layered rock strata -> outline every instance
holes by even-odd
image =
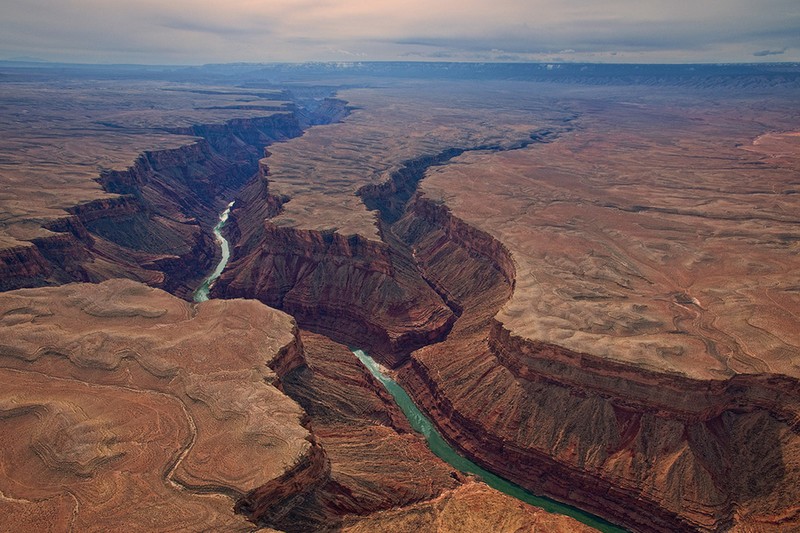
[[[10,291],[0,295],[0,373],[5,387],[0,394],[0,443],[0,503],[6,528],[145,530],[262,530],[305,531],[338,528],[348,516],[363,517],[391,509],[405,509],[412,515],[423,502],[438,502],[445,492],[449,503],[469,499],[505,506],[502,514],[483,517],[483,508],[461,510],[467,521],[495,523],[551,523],[563,528],[580,527],[573,520],[534,510],[473,481],[465,480],[433,455],[407,423],[389,396],[347,348],[310,332],[301,337],[291,317],[251,300],[209,301],[192,305],[163,292],[128,280],[113,280],[101,283]]]
[[[393,531],[408,518],[426,530],[430,528],[412,518],[430,512],[434,517],[445,501],[450,512],[457,508],[461,521],[450,524],[456,528],[483,524],[491,530],[504,531],[513,523],[531,529],[548,526],[555,531],[591,531],[571,518],[551,514],[519,502],[471,479],[466,479],[432,454],[420,437],[414,433],[390,396],[347,348],[320,335],[302,331],[306,365],[297,368],[282,379],[282,390],[300,404],[308,415],[310,427],[330,462],[330,474],[326,481],[293,500],[292,508],[277,516],[273,514],[267,523],[284,531],[309,531],[346,529],[350,527],[372,527],[373,531]]]
[[[110,82],[105,85],[66,83],[57,100],[41,85],[18,88],[5,84],[0,90],[9,101],[22,100],[22,110],[12,106],[10,115],[0,120],[0,127],[10,132],[0,144],[0,179],[5,187],[0,197],[0,290],[82,281],[95,282],[114,277],[128,277],[186,297],[217,254],[211,229],[216,221],[216,214],[255,174],[266,145],[300,135],[305,127],[337,120],[349,112],[342,101],[328,98],[314,104],[314,110],[302,110],[292,103],[268,100],[279,95],[274,92],[242,89],[213,90],[191,87],[181,89],[138,81],[122,85]]]
[[[242,201],[232,209],[230,221],[233,248],[231,263],[214,288],[216,297],[254,297],[294,315],[302,326],[371,351],[396,366],[413,350],[446,337],[459,311],[419,274],[411,249],[388,234],[388,225],[397,220],[427,168],[442,164],[467,151],[497,151],[518,149],[535,142],[547,142],[565,128],[570,117],[557,114],[559,121],[553,128],[543,128],[529,117],[503,113],[487,119],[479,124],[468,124],[463,109],[443,108],[443,116],[422,117],[418,101],[402,101],[403,92],[388,94],[391,105],[382,108],[378,97],[357,90],[355,110],[343,123],[314,129],[301,139],[275,146],[260,164],[260,178],[246,187]],[[384,142],[397,147],[396,151],[382,149]],[[436,131],[436,135],[428,135],[427,127]],[[362,109],[362,101],[370,105],[368,110]],[[393,135],[393,128],[406,136]],[[353,157],[339,156],[337,150]]]
[[[388,394],[346,347],[309,332],[302,332],[307,364],[283,378],[283,391],[296,400],[309,415],[309,424],[330,462],[330,478],[301,501],[275,525],[288,531],[318,530],[338,526],[347,515],[368,515],[379,511],[411,505],[430,500],[461,484],[460,477],[451,475],[452,470],[428,450],[423,440],[412,431],[404,417]]]
[[[690,173],[674,173],[674,160],[689,146],[670,137],[698,135],[695,127],[718,142],[729,115],[711,117],[699,128],[672,110],[623,111],[610,105],[607,113],[622,113],[637,131],[635,150],[620,142],[609,153],[609,142],[590,131],[537,149],[488,157],[468,156],[451,167],[430,172],[417,203],[446,203],[459,217],[503,241],[517,266],[513,297],[503,279],[496,283],[498,298],[488,307],[486,292],[461,289],[465,276],[484,286],[486,275],[464,276],[465,254],[441,253],[441,230],[427,237],[409,221],[395,227],[412,241],[423,272],[465,309],[445,342],[416,351],[402,378],[449,439],[473,458],[510,479],[642,531],[790,530],[798,526],[800,493],[798,341],[790,324],[797,304],[790,286],[797,270],[788,242],[780,238],[793,225],[792,198],[779,192],[792,188],[792,169],[798,163],[781,140],[765,168],[754,170],[766,159],[741,154],[733,143],[715,145],[715,158],[706,155],[707,145],[692,148],[704,160]],[[642,168],[633,165],[644,144],[650,152],[647,172],[663,175],[643,190],[631,188]],[[609,166],[622,159],[627,165],[616,178],[608,168],[588,170],[600,146]],[[656,112],[669,119],[672,130],[655,132],[643,126]],[[676,192],[677,183],[692,183],[712,198],[704,200]],[[745,177],[757,172],[771,183],[766,189]],[[519,187],[536,187],[537,195],[521,195]],[[502,213],[491,198],[507,199]],[[458,258],[452,276],[446,256]],[[746,121],[739,117],[738,133],[747,132]],[[756,144],[753,151],[771,150]]]
[[[357,235],[346,237],[338,233],[277,227],[267,222],[261,236],[257,250],[236,262],[235,277],[227,277],[217,284],[216,291],[230,297],[244,296],[253,297],[290,313],[302,324],[313,324],[315,331],[333,336],[342,342],[361,345],[397,363],[402,355],[439,338],[449,330],[455,316],[431,288],[419,282],[412,264],[405,258],[391,251],[385,244],[367,240]]]
[[[206,135],[204,139],[173,149],[144,152],[128,170],[103,172],[97,179],[103,190],[117,195],[76,205],[67,209],[74,216],[55,220],[45,225],[53,236],[34,238],[27,262],[25,254],[16,254],[4,263],[3,289],[35,284],[74,281],[97,281],[111,277],[128,277],[181,294],[188,294],[197,274],[208,270],[214,258],[215,246],[209,231],[223,198],[231,197],[254,172],[260,149],[276,140],[298,135],[300,130],[296,120],[286,113],[264,119],[237,120],[216,128],[194,127],[177,133]]]
[[[4,386],[1,394],[4,451],[0,460],[0,488],[5,526],[30,524],[31,508],[52,509],[51,527],[123,529],[252,530],[245,516],[234,513],[234,503],[260,513],[275,513],[281,496],[293,497],[327,478],[328,463],[324,453],[306,426],[304,410],[272,385],[279,377],[270,365],[285,373],[304,364],[302,347],[292,318],[254,301],[212,301],[192,305],[162,292],[128,280],[112,280],[97,285],[71,284],[55,288],[26,289],[0,294],[0,365]]]
[[[341,530],[348,533],[367,533],[377,531],[390,531],[400,533],[415,533],[421,531],[436,533],[454,533],[466,531],[509,531],[533,533],[583,533],[595,530],[562,516],[554,515],[533,507],[527,506],[511,498],[494,491],[482,484],[470,483],[448,492],[433,500],[405,508],[376,513],[366,518],[348,520]]]
[[[798,414],[797,345],[790,326],[797,306],[790,286],[797,267],[791,256],[792,155],[785,138],[760,137],[751,157],[738,150],[725,131],[743,134],[755,124],[733,126],[732,106],[698,118],[691,106],[676,111],[668,94],[665,105],[652,96],[638,109],[628,102],[576,103],[571,116],[580,116],[575,132],[551,142],[501,154],[475,152],[455,157],[446,165],[427,169],[430,182],[417,197],[404,172],[389,172],[386,181],[359,189],[367,205],[380,210],[375,240],[366,227],[360,237],[318,228],[327,221],[335,225],[332,208],[320,208],[312,220],[301,217],[311,199],[271,167],[269,188],[287,191],[273,217],[255,230],[240,228],[244,245],[222,288],[243,295],[251,290],[300,316],[303,324],[349,343],[351,332],[384,340],[396,318],[380,305],[388,298],[364,277],[333,274],[361,269],[402,279],[392,267],[401,260],[413,268],[402,270],[409,286],[429,288],[455,317],[436,343],[415,351],[399,376],[448,438],[474,460],[528,488],[573,503],[639,531],[759,529],[795,528],[798,518]],[[402,365],[408,354],[390,352],[385,341],[376,343],[376,352],[386,364]],[[702,161],[693,172],[677,171],[676,160],[695,156]],[[726,299],[743,302],[752,320],[734,316]],[[631,131],[617,132],[618,145],[604,136],[609,123],[626,125]],[[771,180],[772,193],[746,179],[755,172]],[[340,282],[359,291],[360,299],[338,291]],[[775,203],[764,214],[750,212],[763,201]],[[762,115],[777,125],[789,120],[775,113]],[[732,260],[733,249],[741,250],[745,259]],[[307,311],[314,304],[335,312]],[[762,154],[773,143],[781,153]],[[691,198],[706,193],[710,201]],[[376,328],[357,328],[366,321]]]
[[[731,93],[733,105],[699,94],[621,91],[622,97],[558,89],[543,97],[501,87],[488,102],[484,92],[449,86],[446,91],[352,91],[361,106],[347,121],[275,148],[230,219],[235,260],[216,288],[219,295],[252,296],[295,313],[303,326],[370,349],[387,364],[402,366],[400,378],[449,439],[478,462],[526,487],[577,504],[639,531],[796,529],[799,517],[798,374],[796,224],[796,98],[766,102]],[[435,521],[443,507],[418,503],[439,493],[444,503],[460,489],[443,482],[430,492],[395,493],[371,479],[373,455],[359,464],[330,407],[342,395],[334,377],[321,371],[312,379],[300,367],[271,382],[289,389],[297,378],[296,398],[319,416],[334,459],[324,463],[318,441],[309,439],[306,460],[297,462],[297,475],[279,475],[239,498],[239,507],[265,525],[327,527],[338,513],[366,513],[398,502]],[[87,238],[108,247],[110,257],[121,256],[110,227],[87,232],[77,224],[93,210],[89,207],[67,217],[48,218],[54,229],[17,226],[4,256],[30,261],[13,272],[33,281],[46,274],[52,256],[61,278],[82,275],[84,262],[68,260]],[[579,119],[572,134],[548,139],[537,116],[553,108],[546,121],[554,126]],[[368,419],[383,424],[390,444],[404,431],[392,416],[370,409]],[[183,233],[170,219],[148,227],[156,244]],[[142,256],[127,251],[131,266],[165,284],[164,270],[142,267]],[[135,202],[114,200],[106,209],[135,217]],[[287,351],[275,366],[288,371],[296,364]],[[523,148],[531,134],[553,142]],[[415,195],[416,181],[428,169],[422,194]],[[500,154],[468,148],[520,148]],[[64,498],[47,501],[48,509],[63,509]],[[91,268],[113,272],[113,260]],[[175,260],[153,253],[153,263]],[[31,513],[28,504],[19,506],[19,517]],[[312,385],[317,378],[333,396]],[[44,249],[30,244],[45,238]]]

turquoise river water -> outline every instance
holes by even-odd
[[[216,240],[220,246],[221,250],[221,259],[213,271],[193,294],[193,298],[195,302],[200,302],[207,301],[210,296],[210,289],[212,284],[221,274],[227,264],[230,257],[230,249],[228,241],[222,236],[221,231],[228,219],[231,209],[235,202],[231,201],[221,214],[218,222],[213,229]]]
[[[623,533],[625,530],[589,513],[548,498],[537,496],[519,486],[484,469],[455,451],[444,439],[431,422],[419,409],[403,388],[395,381],[384,373],[378,363],[365,352],[359,349],[352,349],[353,352],[366,367],[385,387],[407,418],[413,429],[423,435],[433,453],[461,472],[477,475],[488,485],[499,491],[525,502],[553,513],[569,516],[602,532],[615,533]]]
[[[360,348],[352,351],[365,366],[382,384],[392,396],[414,430],[423,435],[432,452],[446,462],[461,472],[477,475],[488,485],[510,496],[553,513],[569,516],[600,531],[610,533],[624,533],[626,530],[613,525],[600,518],[578,509],[544,497],[539,497],[517,485],[502,478],[484,469],[455,451],[444,439],[431,422],[418,408],[402,387],[383,372],[379,364]],[[201,302],[208,300],[211,286],[223,271],[230,257],[229,242],[222,236],[221,231],[227,221],[234,202],[230,202],[225,210],[220,214],[219,221],[213,229],[215,237],[221,248],[221,258],[216,267],[193,294],[194,301]]]

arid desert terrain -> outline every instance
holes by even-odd
[[[449,68],[448,64],[267,65],[178,68],[101,67],[0,63],[0,486],[0,520],[8,530],[427,531],[790,531],[800,528],[800,70],[796,65],[724,66],[473,65]],[[387,390],[353,354],[365,349],[407,393],[454,451],[526,491],[569,505],[544,510],[493,488],[431,450]],[[194,303],[191,296],[222,257],[213,228],[228,204],[234,202],[222,231],[231,253],[207,301]]]

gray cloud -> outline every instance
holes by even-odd
[[[53,60],[164,63],[335,60],[356,57],[371,60],[410,58],[447,58],[455,60],[525,60],[711,62],[748,61],[780,55],[782,60],[800,61],[800,4],[795,0],[727,0],[722,8],[717,0],[674,0],[668,4],[660,0],[532,0],[369,0],[273,0],[257,2],[250,0],[171,0],[108,1],[104,0],[4,0],[3,16],[0,20],[0,57],[31,55]]]
[[[233,37],[245,35],[260,34],[267,34],[271,31],[268,25],[255,27],[251,25],[218,24],[211,22],[196,20],[189,18],[175,18],[171,17],[165,19],[158,24],[169,30],[175,30],[198,33],[202,33]]]
[[[776,55],[783,55],[788,49],[784,48],[780,50],[761,50],[753,53],[753,56],[758,57],[762,57]]]

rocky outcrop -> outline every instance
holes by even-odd
[[[308,429],[304,410],[273,385],[282,378],[278,371],[292,371],[305,363],[297,329],[290,317],[254,301],[210,301],[192,305],[164,292],[127,280],[113,280],[98,284],[78,284],[13,291],[0,295],[0,370],[4,385],[0,398],[0,419],[2,440],[0,487],[6,527],[29,524],[30,502],[37,502],[39,511],[54,508],[51,524],[113,530],[148,528],[162,530],[252,530],[253,525],[233,508],[251,512],[251,520],[275,521],[289,502],[327,480],[328,460]],[[170,512],[156,512],[163,505]]]
[[[417,522],[421,516],[432,518],[445,507],[460,515],[457,521],[442,518],[445,524],[462,524],[467,530],[506,531],[515,524],[522,528],[553,526],[570,531],[582,531],[585,527],[566,517],[554,515],[521,503],[471,479],[466,478],[435,457],[411,428],[387,392],[348,349],[324,337],[303,331],[303,336],[307,366],[300,367],[284,379],[284,391],[300,403],[309,415],[310,426],[330,460],[330,479],[305,496],[275,527],[289,531],[311,531],[353,527],[357,530],[386,531],[403,531],[401,524],[411,522],[424,531],[432,530],[431,522]]]
[[[306,366],[307,362],[305,357],[305,353],[299,330],[295,325],[293,329],[294,341],[282,347],[268,365],[275,373],[278,378],[270,383],[283,392],[282,379],[292,373],[299,368]]]
[[[265,220],[275,217],[280,213],[284,203],[290,201],[288,197],[274,194],[270,191],[268,157],[259,161],[257,173],[255,177],[244,186],[237,196],[235,208],[231,212],[226,223],[226,233],[239,249],[252,250],[257,247],[262,236],[263,225]],[[265,155],[270,156],[267,150]]]
[[[441,338],[450,328],[454,315],[433,290],[418,278],[411,264],[384,244],[368,240],[356,235],[344,236],[334,231],[326,232],[281,227],[265,222],[259,239],[250,251],[238,246],[233,253],[235,259],[214,287],[214,295],[228,298],[248,295],[292,314],[302,326],[330,336],[341,342],[362,345],[396,364],[412,350]]]
[[[389,395],[347,348],[324,337],[304,331],[302,335],[307,365],[298,368],[283,378],[283,390],[303,407],[309,418],[309,423],[319,444],[325,451],[330,467],[329,478],[292,502],[283,514],[267,523],[279,529],[289,531],[319,531],[337,527],[347,515],[367,515],[388,509],[411,505],[437,497],[441,492],[457,486],[459,481],[450,475],[450,469],[430,452],[420,438],[411,432],[410,427]]]
[[[231,120],[225,123],[170,129],[171,133],[199,137],[196,141],[176,147],[142,153],[129,169],[103,171],[97,179],[102,189],[114,195],[68,208],[70,215],[48,222],[43,226],[52,233],[32,239],[34,250],[5,251],[3,288],[7,290],[27,286],[64,283],[71,281],[98,281],[112,277],[127,277],[153,285],[184,296],[190,294],[196,280],[208,270],[217,252],[211,231],[224,199],[229,199],[254,175],[264,147],[273,142],[300,135],[302,131],[296,118],[291,113],[275,113],[268,117]]]
[[[412,246],[424,276],[454,305],[464,310],[446,341],[416,351],[399,377],[419,404],[430,414],[448,440],[476,461],[527,488],[572,503],[638,531],[725,530],[735,526],[775,530],[796,525],[800,480],[800,442],[796,431],[800,383],[782,375],[737,375],[729,379],[702,381],[628,365],[513,336],[493,317],[512,292],[503,262],[511,260],[499,243],[487,246],[484,235],[453,231],[463,223],[447,222],[447,210],[419,197],[393,230]]]
[[[33,243],[28,243],[0,249],[0,291],[10,290],[25,286],[39,286],[45,284],[45,280],[51,275],[51,266]]]
[[[546,379],[556,381],[573,388],[594,392],[601,392],[613,399],[616,404],[627,408],[669,414],[687,421],[698,421],[713,418],[728,410],[748,408],[758,408],[770,411],[784,419],[791,420],[800,412],[800,382],[792,377],[765,373],[752,375],[738,374],[728,379],[703,381],[634,367],[584,353],[576,353],[556,345],[534,342],[513,335],[494,319],[489,338],[489,347],[500,363],[516,377],[525,380]]]
[[[258,487],[246,495],[236,503],[236,511],[247,515],[254,521],[264,525],[278,527],[284,530],[296,530],[294,521],[287,521],[286,516],[300,504],[323,483],[330,477],[330,466],[324,451],[316,442],[312,440],[310,452],[304,455],[279,478]]]
[[[468,483],[442,495],[434,500],[408,507],[374,514],[368,517],[348,520],[341,530],[348,533],[370,533],[376,531],[389,531],[401,533],[414,533],[420,531],[439,533],[454,533],[466,531],[498,531],[568,533],[587,533],[594,530],[566,516],[552,514],[534,507],[521,505],[513,498],[492,490],[480,483]]]
[[[672,531],[679,529],[724,530],[739,522],[751,527],[789,527],[796,519],[793,509],[797,496],[797,454],[796,415],[786,417],[786,406],[774,412],[742,399],[738,385],[726,384],[737,393],[732,397],[721,394],[713,412],[688,418],[678,409],[671,411],[664,405],[634,405],[617,399],[624,394],[624,380],[618,381],[616,389],[591,391],[560,382],[551,375],[530,375],[520,380],[499,363],[490,349],[475,341],[468,344],[462,339],[416,354],[404,381],[418,400],[434,416],[449,439],[487,467],[535,491],[541,491],[642,531]],[[443,357],[467,346],[474,352],[471,356],[443,361]],[[680,402],[680,390],[673,393],[676,402]]]

